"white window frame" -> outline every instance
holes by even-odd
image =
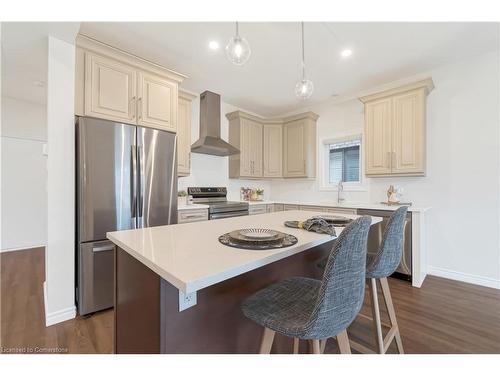
[[[349,135],[349,136],[334,138],[329,138],[321,139],[319,148],[320,153],[319,158],[320,191],[338,191],[338,185],[329,183],[329,145],[331,144],[357,140],[361,141],[360,142],[359,164],[360,182],[343,182],[343,191],[367,191],[365,183],[363,166],[364,146],[362,134]]]

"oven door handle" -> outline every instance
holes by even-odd
[[[235,212],[231,212],[217,213],[210,214],[210,220],[217,219],[227,218],[241,216],[245,216],[249,215],[249,212],[247,211],[239,211]]]

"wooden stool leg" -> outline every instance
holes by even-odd
[[[396,316],[387,278],[381,278],[380,281],[385,303],[391,324],[392,325],[391,329],[395,329],[395,337],[398,350],[400,354],[404,354],[403,346],[398,324],[397,323]]]
[[[318,340],[311,340],[312,342],[312,350],[313,354],[321,354],[320,345],[320,341]]]
[[[369,286],[371,304],[373,321],[375,332],[378,351],[380,354],[384,354],[384,347],[382,331],[380,313],[377,290],[376,279],[371,278],[370,281],[370,288]]]
[[[337,335],[337,341],[339,346],[340,354],[351,354],[351,352],[349,340],[346,329]]]
[[[321,340],[320,347],[321,352],[323,355],[326,348],[326,344],[328,339],[323,339],[325,340]]]
[[[293,341],[293,354],[298,354],[299,352],[299,344],[300,342],[298,338],[294,338]]]
[[[275,331],[272,330],[266,327],[264,330],[261,342],[260,350],[259,354],[270,354],[275,334]]]

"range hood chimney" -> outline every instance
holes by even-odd
[[[220,112],[220,95],[209,91],[205,91],[200,96],[200,138],[191,147],[191,152],[220,156],[227,156],[241,153],[238,149],[221,139],[220,134],[221,119]]]

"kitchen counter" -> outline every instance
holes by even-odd
[[[259,290],[276,282],[290,277],[299,276],[321,279],[324,271],[319,265],[330,255],[336,237],[283,226],[285,220],[305,220],[316,213],[297,210],[264,214],[257,216],[245,216],[108,233],[107,237],[117,245],[114,264],[115,273],[114,340],[114,353],[254,353],[258,351],[262,330],[242,314],[241,305],[244,300]],[[299,243],[286,248],[267,250],[247,250],[223,246],[218,240],[219,236],[232,230],[253,227],[276,229],[295,235]],[[291,352],[292,340],[279,334],[273,345],[274,351],[281,353]],[[372,224],[380,222],[382,218],[372,217]]]
[[[184,205],[180,205],[177,207],[178,211],[192,210],[201,209],[208,209],[209,207],[208,205],[202,204],[188,204],[190,205],[185,204]]]
[[[311,217],[315,213],[303,211],[287,211],[259,215],[257,222],[253,216],[244,216],[225,219],[113,232],[107,233],[107,238],[160,276],[181,291],[187,293],[194,292],[209,286],[263,266],[332,240],[331,236],[306,231],[301,229],[287,228],[283,223],[287,220],[305,220]],[[297,237],[298,243],[290,247],[279,249],[254,251],[234,248],[223,245],[218,240],[219,236],[233,230],[252,227],[267,228],[289,233]],[[382,218],[374,217],[372,224],[380,222]],[[341,233],[342,228],[338,228],[336,232]]]
[[[401,206],[393,206],[385,205],[381,203],[373,203],[351,202],[347,202],[339,204],[334,202],[306,201],[297,201],[275,200],[264,200],[262,201],[248,201],[249,205],[268,204],[282,204],[310,206],[318,206],[334,208],[343,208],[364,209],[385,210],[389,210],[393,211]],[[425,212],[431,209],[431,207],[408,206],[408,212]]]

